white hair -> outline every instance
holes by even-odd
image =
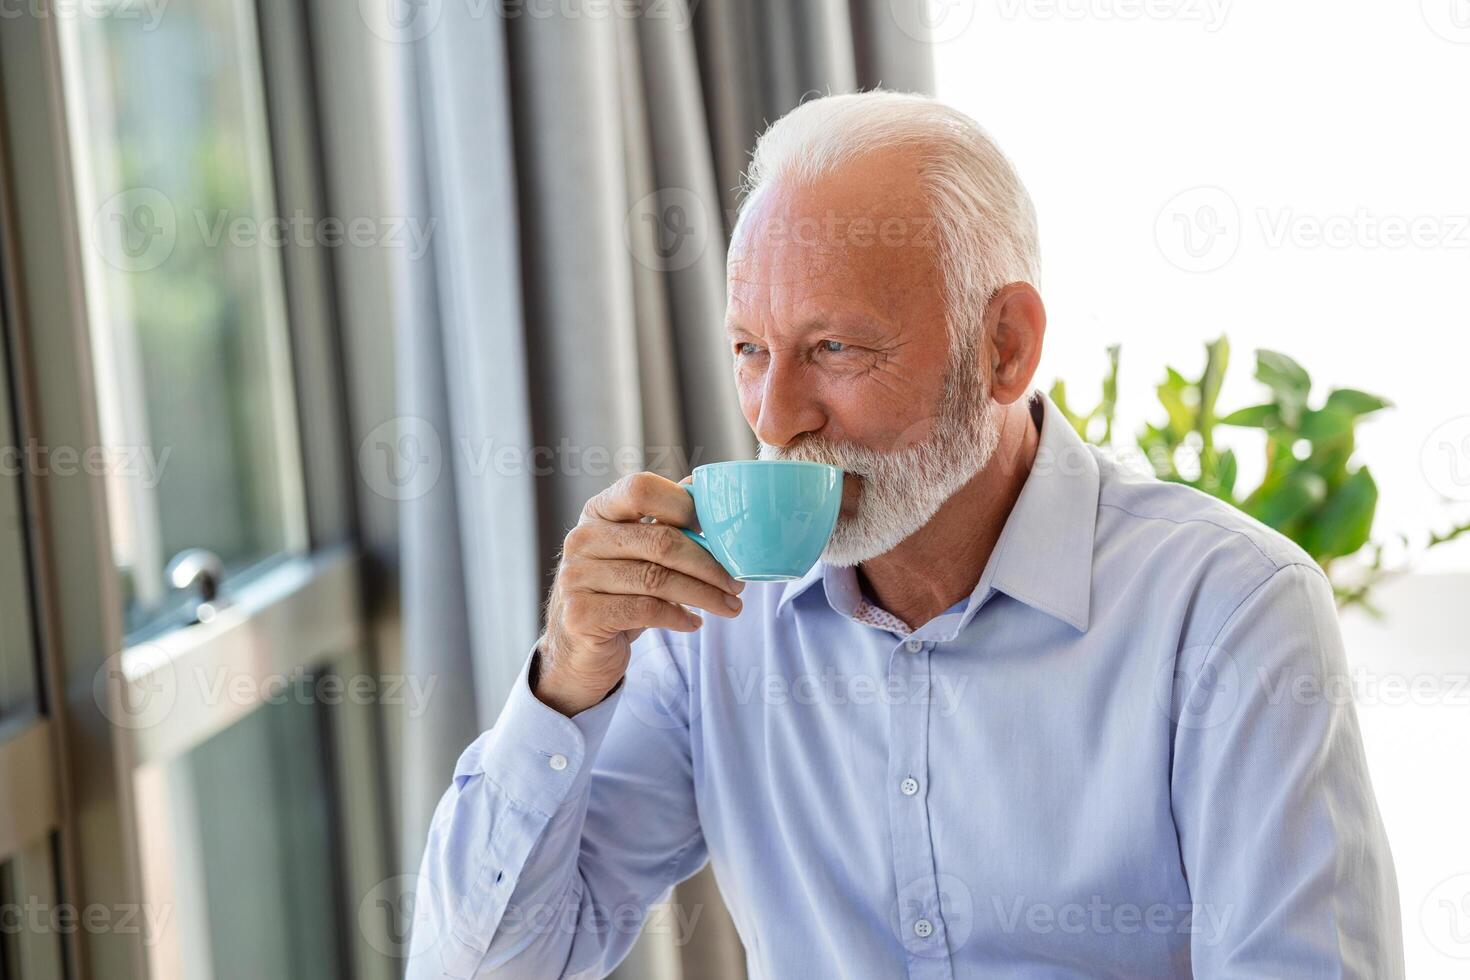
[[[1035,208],[1014,167],[987,133],[969,116],[928,96],[883,90],[822,97],[806,102],[779,119],[759,137],[744,183],[745,193],[735,233],[761,191],[780,181],[811,182],[834,173],[842,164],[873,151],[911,145],[920,151],[921,184],[933,211],[945,291],[945,306],[952,338],[979,332],[986,304],[997,289],[1013,281],[1039,285],[1039,247]]]

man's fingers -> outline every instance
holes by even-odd
[[[585,516],[611,522],[632,522],[651,516],[661,522],[681,527],[695,527],[697,523],[692,497],[680,485],[653,473],[642,472],[627,476],[589,500],[584,511]]]
[[[737,594],[744,589],[744,584],[733,578],[709,553],[682,534],[679,529],[665,524],[641,524],[601,523],[580,526],[569,535],[569,543],[576,537],[576,552],[579,556],[601,559],[638,559],[665,566],[730,593]]]
[[[584,628],[591,632],[640,630],[650,628],[662,628],[682,632],[692,632],[702,624],[701,618],[677,604],[649,596],[593,593],[583,593],[578,596],[576,605],[578,618],[585,618],[587,622],[581,624],[569,623],[573,628]]]
[[[725,590],[666,566],[647,561],[630,559],[612,559],[583,562],[569,566],[565,578],[567,585],[574,589],[608,594],[647,595],[688,606],[695,606],[724,617],[733,618],[742,609],[740,600]]]

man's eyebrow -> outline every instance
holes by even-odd
[[[835,332],[840,334],[874,337],[886,335],[891,332],[890,328],[871,316],[859,313],[838,313],[829,318],[810,317],[798,323],[793,332],[798,336]],[[758,337],[757,333],[747,329],[737,321],[726,319],[725,330],[729,336]]]

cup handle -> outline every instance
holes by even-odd
[[[712,548],[708,541],[702,535],[687,528],[680,528],[682,533],[701,547],[713,557],[714,555]],[[691,484],[679,484],[687,491],[693,500],[697,503],[697,498]]]

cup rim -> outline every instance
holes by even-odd
[[[842,468],[829,464],[804,460],[760,460],[728,460],[702,464],[693,468],[691,475],[703,470],[724,466],[740,464],[750,464],[807,467],[814,467],[829,471],[835,471],[840,474],[846,474]]]

